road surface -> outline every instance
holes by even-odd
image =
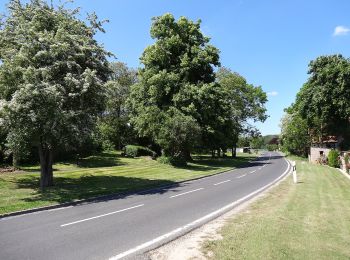
[[[149,191],[142,194],[135,194],[120,198],[96,202],[0,219],[0,259],[8,260],[13,259],[75,259],[108,259],[137,258],[147,251],[175,238],[231,209],[238,204],[254,196],[287,174],[290,168],[289,163],[277,153],[269,152],[244,167],[202,179],[184,182],[171,187]]]

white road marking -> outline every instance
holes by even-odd
[[[245,173],[244,175],[236,177],[237,178],[241,178],[247,175]]]
[[[264,190],[281,179],[289,172],[290,166],[289,162],[287,161],[287,168],[285,172],[277,178],[268,184],[253,192],[223,207],[188,224],[178,228],[163,235],[155,238],[149,241],[128,250],[119,254],[108,259],[112,260],[119,260],[140,250],[145,249],[166,239],[180,233],[195,227],[202,222],[207,221],[217,216],[234,207]]]
[[[138,205],[131,207],[116,211],[112,212],[97,216],[76,221],[60,225],[62,226],[60,227],[63,227],[79,223],[94,219],[95,219],[110,215],[122,212],[132,209],[144,206],[144,204],[139,204],[141,205]]]
[[[263,168],[261,167],[259,168],[257,169],[260,170]]]
[[[230,180],[226,180],[218,183],[215,183],[214,186],[215,186],[228,182],[232,181]]]
[[[194,192],[204,189],[205,188],[200,188],[193,190],[179,194],[171,196],[170,198],[174,198],[180,196]]]
[[[257,171],[255,170],[254,170],[249,173],[253,173]]]

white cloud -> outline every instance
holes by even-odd
[[[346,35],[350,32],[350,28],[343,26],[336,26],[334,30],[333,36],[337,36]]]
[[[268,92],[267,95],[270,96],[277,96],[278,94],[278,92],[276,91],[271,91],[273,92]]]

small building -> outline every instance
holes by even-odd
[[[339,149],[339,139],[335,136],[326,136],[328,137],[324,137],[320,140],[313,139],[310,149],[309,158],[309,162],[316,163],[320,161],[326,161],[327,158],[329,153],[332,149]]]

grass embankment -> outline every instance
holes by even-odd
[[[71,163],[58,163],[54,165],[54,178],[55,186],[50,188],[42,193],[39,188],[39,166],[21,167],[22,171],[15,173],[6,173],[0,174],[0,214],[21,210],[84,199],[104,195],[118,193],[138,191],[162,185],[171,184],[180,181],[212,174],[233,168],[243,164],[252,159],[253,155],[240,155],[235,159],[226,158],[224,159],[212,159],[208,157],[194,157],[194,162],[190,163],[186,167],[178,168],[163,164],[157,162],[148,158],[127,158],[123,157],[117,152],[110,152],[108,153],[103,153],[97,156],[91,156],[81,160],[78,165]]]
[[[297,165],[299,184],[293,184],[290,176],[265,196],[254,203],[245,211],[239,214],[220,230],[224,240],[206,242],[203,246],[204,253],[213,252],[213,259],[350,259],[350,181],[336,169],[332,169],[325,166],[312,165],[307,162],[296,158],[291,158],[297,160]]]

